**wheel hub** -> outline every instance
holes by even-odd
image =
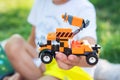
[[[50,57],[48,56],[44,56],[43,60],[47,62],[50,61]]]
[[[95,63],[96,61],[97,60],[93,57],[92,56],[89,60],[90,63]]]

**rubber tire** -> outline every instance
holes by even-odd
[[[53,58],[52,54],[51,54],[50,50],[43,50],[39,53],[39,57],[40,57],[42,62],[45,64],[51,63],[51,62]],[[49,60],[45,60],[45,57],[49,58]]]
[[[86,56],[86,60],[89,65],[96,65],[98,63],[98,59],[97,55],[93,54],[90,54]],[[96,61],[91,62],[90,60],[92,58]]]

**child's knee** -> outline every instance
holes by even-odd
[[[18,34],[15,34],[11,36],[8,41],[11,42],[17,43],[18,45],[18,42],[24,42],[24,39],[22,38],[23,37]],[[15,41],[16,42],[14,42],[14,41]]]
[[[20,35],[14,35],[10,38],[9,38],[5,46],[5,51],[8,57],[12,59],[18,58],[17,57],[19,54],[18,53],[21,49],[22,48],[24,47],[24,43],[25,43],[23,39]]]

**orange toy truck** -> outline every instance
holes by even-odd
[[[76,26],[79,27],[77,30],[73,31],[72,30],[71,28],[58,28],[57,27],[56,32],[52,33],[48,33],[47,38],[47,44],[39,44],[40,47],[39,48],[40,51],[39,56],[40,57],[42,62],[46,64],[50,63],[52,60],[54,56],[55,58],[55,52],[57,51],[62,52],[68,56],[71,54],[73,54],[79,56],[86,56],[86,60],[89,65],[94,65],[98,62],[98,58],[97,54],[99,53],[100,46],[97,45],[97,44],[93,46],[90,45],[87,40],[75,41],[74,40],[72,41],[71,42],[69,46],[68,40],[72,39],[72,38],[84,28],[85,28],[89,25],[89,21],[88,20],[84,21],[84,19],[69,15],[65,14],[66,15],[62,15],[62,17],[66,23],[68,21],[70,25]]]

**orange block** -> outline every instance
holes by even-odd
[[[47,40],[56,40],[56,33],[48,33],[47,38]]]
[[[82,18],[74,17],[73,16],[72,24],[73,26],[82,27],[83,19]]]
[[[72,32],[72,29],[70,28],[58,28],[57,27],[56,32]]]

